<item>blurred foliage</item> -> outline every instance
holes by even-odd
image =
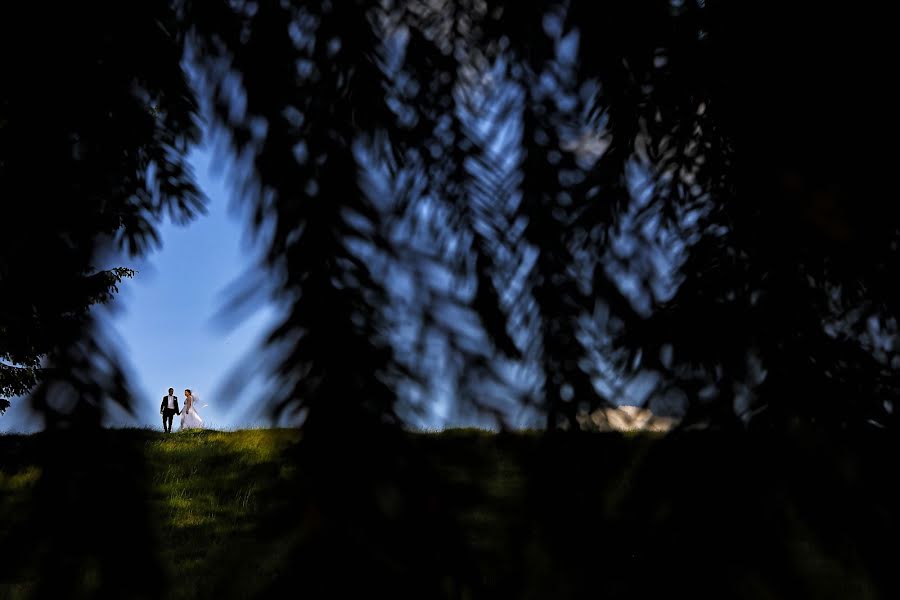
[[[817,30],[804,27],[805,9],[748,7],[721,2],[531,3],[466,0],[436,3],[409,0],[374,3],[180,3],[179,14],[192,28],[193,58],[215,110],[215,123],[230,133],[234,155],[251,157],[252,167],[239,194],[269,250],[261,273],[278,273],[276,295],[290,308],[268,343],[280,361],[276,412],[314,422],[322,414],[374,423],[407,419],[429,408],[440,387],[458,412],[488,414],[507,425],[521,407],[535,408],[551,427],[573,428],[577,414],[624,398],[687,413],[688,419],[736,428],[751,420],[777,426],[819,417],[837,426],[891,423],[896,384],[896,296],[888,280],[896,264],[897,220],[893,205],[876,199],[888,187],[886,154],[860,152],[893,124],[877,90],[887,55],[871,15],[849,16],[832,8],[816,7]]]
[[[437,395],[452,398],[452,411],[482,413],[508,425],[523,407],[546,417],[548,428],[575,426],[575,415],[624,398],[664,406],[730,427],[754,418],[773,424],[801,417],[845,423],[891,423],[897,325],[895,286],[886,284],[895,266],[897,221],[892,203],[880,202],[886,154],[860,152],[893,126],[875,91],[882,38],[870,22],[819,9],[824,33],[803,30],[804,11],[751,9],[716,2],[558,3],[384,1],[380,3],[193,2],[183,0],[130,12],[114,5],[63,12],[58,22],[82,23],[45,33],[62,58],[52,64],[13,65],[2,101],[2,186],[10,199],[33,187],[29,200],[8,202],[3,224],[3,328],[2,393],[21,394],[34,386],[53,345],[72,336],[90,304],[106,300],[127,271],[95,268],[111,244],[137,255],[158,242],[154,228],[163,214],[184,221],[203,208],[184,157],[199,134],[198,106],[208,102],[213,128],[229,134],[223,158],[238,158],[237,198],[267,251],[261,268],[243,280],[245,304],[259,301],[258,289],[271,289],[286,312],[256,360],[277,365],[273,413],[307,423],[354,420],[360,428],[409,422],[430,413]],[[865,46],[827,46],[832,30],[846,39],[869,32]],[[16,27],[39,22],[37,12],[20,7]],[[760,36],[772,42],[748,58],[747,47]],[[60,89],[73,90],[64,104],[55,100]]]
[[[2,25],[2,54],[28,58],[7,61],[3,69],[4,84],[0,99],[0,195],[3,199],[0,246],[0,396],[25,396],[44,376],[56,349],[66,347],[81,335],[93,305],[108,302],[123,279],[134,275],[132,269],[101,267],[120,249],[133,257],[160,243],[156,229],[163,214],[183,222],[204,208],[186,161],[187,150],[199,138],[196,104],[180,63],[184,44],[172,12],[163,2],[131,9],[112,1],[86,7],[66,6],[47,11],[37,3],[11,5]]]
[[[166,586],[147,498],[149,477],[142,453],[113,437],[80,435],[101,426],[108,403],[131,407],[127,373],[103,327],[102,305],[132,271],[105,265],[156,246],[161,218],[186,222],[204,208],[185,157],[201,135],[200,114],[227,140],[218,158],[234,165],[235,201],[265,251],[261,264],[241,279],[234,314],[271,293],[284,316],[245,367],[275,376],[267,408],[273,417],[302,424],[303,438],[282,454],[297,471],[269,500],[310,527],[283,555],[309,570],[273,573],[272,586],[324,593],[335,586],[334,566],[362,565],[339,586],[379,588],[402,582],[401,595],[452,596],[486,588],[461,524],[473,516],[435,510],[446,480],[402,427],[441,412],[451,418],[487,417],[503,428],[523,424],[575,429],[577,415],[625,399],[725,429],[821,427],[826,431],[896,424],[898,212],[890,200],[892,152],[875,150],[894,137],[896,118],[883,89],[892,71],[885,17],[824,6],[787,8],[708,0],[539,3],[473,0],[173,1],[166,3],[68,5],[14,4],[0,26],[4,63],[0,110],[0,393],[25,393],[55,437],[37,458],[38,482],[25,521],[1,533],[0,543],[23,548],[19,562],[59,576],[42,579],[36,595],[83,589],[83,595],[156,595]],[[511,549],[540,554],[540,545],[567,550],[536,569],[572,594],[590,584],[575,522],[557,528],[554,517],[582,514],[591,502],[614,501],[616,494],[585,474],[608,449],[552,435],[537,439],[535,489],[538,538],[509,541]],[[754,508],[778,504],[761,489],[729,487],[712,514],[755,514],[731,530],[740,537],[767,523]],[[714,457],[705,475],[737,486],[755,451],[774,460],[762,447],[746,446]],[[601,521],[591,531],[608,541],[595,556],[638,576],[619,553],[632,542],[614,522]],[[691,530],[679,524],[661,534],[646,560],[658,566]],[[667,512],[706,515],[688,494],[669,506],[641,505],[664,521]],[[663,463],[655,477],[701,489],[703,483]],[[201,528],[209,517],[176,503],[178,519]],[[801,460],[776,471],[785,483],[813,468]],[[183,467],[200,469],[202,452],[184,451]],[[709,549],[724,545],[726,529],[710,529]],[[865,558],[880,580],[886,569],[874,552]],[[126,561],[120,550],[126,542],[141,549]],[[721,566],[721,554],[708,550],[700,555]],[[420,546],[426,529],[440,544]],[[766,550],[759,539],[740,556]],[[575,485],[567,498],[547,492]],[[569,579],[552,580],[560,563]]]

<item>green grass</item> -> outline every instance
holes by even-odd
[[[308,456],[304,464],[299,432],[286,429],[225,432],[201,431],[165,435],[145,430],[107,431],[93,440],[45,435],[0,437],[0,547],[5,554],[0,572],[0,598],[26,597],[69,571],[51,566],[60,554],[75,574],[75,591],[85,596],[102,594],[105,585],[147,585],[147,597],[193,598],[269,596],[282,583],[310,583],[309,598],[357,585],[374,590],[399,580],[414,588],[418,576],[443,583],[419,597],[616,597],[629,598],[681,590],[695,595],[728,598],[888,598],[895,597],[894,566],[900,499],[892,483],[896,445],[890,438],[777,440],[698,433],[675,437],[605,434],[547,437],[535,433],[496,434],[475,430],[407,434],[402,443],[411,460],[399,468],[407,478],[390,484],[368,479],[378,449],[335,440],[347,456]],[[42,476],[53,467],[69,487],[42,489]],[[59,515],[71,506],[88,524]],[[57,549],[69,535],[79,538],[72,548]],[[155,576],[141,570],[145,563],[157,563]],[[60,464],[56,455],[69,452],[76,458]],[[96,454],[96,462],[80,460],[81,452]],[[345,578],[323,573],[338,566]],[[48,530],[34,529],[36,515]]]

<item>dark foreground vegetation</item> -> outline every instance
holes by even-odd
[[[46,434],[0,437],[0,535],[3,542],[2,598],[26,597],[74,581],[71,593],[89,595],[101,592],[178,598],[245,597],[268,594],[331,597],[350,591],[390,592],[400,596],[559,598],[580,597],[634,598],[660,594],[746,598],[891,598],[898,592],[894,576],[900,500],[892,482],[897,442],[879,434],[834,440],[807,434],[788,440],[698,432],[667,436],[603,434],[563,437],[456,430],[435,434],[409,434],[406,441],[418,458],[410,463],[420,487],[413,495],[387,483],[370,497],[346,498],[342,506],[322,506],[303,484],[309,478],[290,456],[304,446],[296,430],[210,431],[163,436],[148,430],[117,430],[78,444],[106,452],[72,461],[78,475],[57,499],[58,514],[39,514],[43,453],[77,442]],[[120,495],[116,481],[142,489],[145,506],[128,506],[135,494]],[[156,565],[158,579],[142,580],[148,571],[138,560]],[[91,481],[109,481],[96,503]],[[138,478],[129,459],[146,461]],[[362,457],[367,450],[342,440]],[[331,468],[328,455],[315,460]]]

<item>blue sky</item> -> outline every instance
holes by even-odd
[[[122,309],[115,319],[115,328],[134,375],[133,383],[138,424],[159,426],[159,402],[169,386],[174,387],[178,396],[183,399],[183,390],[190,387],[208,407],[199,410],[205,421],[215,427],[227,428],[264,423],[246,414],[261,391],[264,381],[249,382],[239,395],[225,388],[233,369],[254,350],[274,320],[275,313],[270,305],[264,305],[235,328],[227,329],[216,318],[227,301],[226,288],[254,263],[257,255],[247,241],[246,229],[229,208],[231,198],[226,175],[211,169],[212,151],[205,147],[194,152],[191,157],[198,183],[209,199],[209,212],[185,227],[166,222],[161,229],[162,247],[140,265],[136,277],[124,285],[119,299]],[[125,423],[128,418],[111,416],[112,424]]]

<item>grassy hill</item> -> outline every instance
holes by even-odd
[[[745,598],[898,598],[895,580],[900,499],[895,489],[897,443],[883,435],[838,440],[811,435],[790,441],[699,432],[669,437],[609,434],[545,437],[532,434],[492,434],[469,430],[405,436],[404,480],[388,482],[367,478],[375,449],[340,440],[349,459],[323,455],[299,461],[300,437],[295,430],[205,431],[165,435],[145,430],[115,430],[90,438],[64,435],[0,436],[0,598],[26,597],[65,587],[68,595],[185,598],[286,596],[289,585],[298,589],[291,597],[336,597],[339,591],[393,589],[396,594],[421,597],[630,598],[684,591],[696,597]]]

